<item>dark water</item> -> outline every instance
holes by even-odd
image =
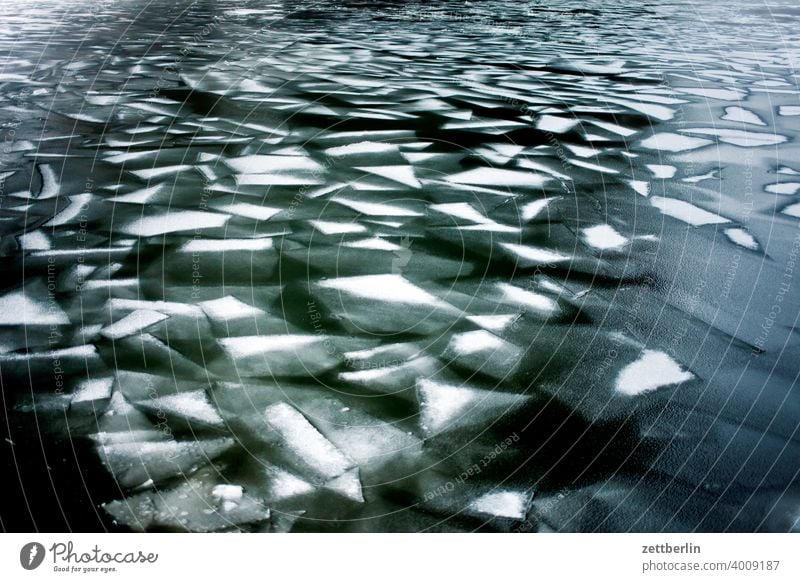
[[[800,252],[800,102],[797,89],[798,9],[792,3],[652,2],[640,7],[624,2],[151,2],[10,2],[1,8],[0,114],[2,118],[0,360],[4,413],[4,499],[0,517],[6,530],[373,531],[786,531],[798,529],[800,464],[796,261]]]

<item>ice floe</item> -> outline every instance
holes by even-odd
[[[623,368],[616,378],[615,387],[618,392],[629,396],[633,396],[653,391],[663,387],[682,383],[695,378],[692,373],[684,370],[677,362],[668,355],[660,351],[645,349],[637,360]]]

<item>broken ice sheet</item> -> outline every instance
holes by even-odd
[[[470,503],[468,510],[469,512],[485,516],[490,516],[520,520],[525,518],[530,500],[530,495],[524,492],[508,491],[501,491],[499,492],[487,493]]]
[[[617,391],[626,395],[633,396],[653,391],[659,388],[682,383],[695,378],[694,374],[685,370],[673,359],[668,355],[660,351],[645,349],[639,359],[623,368],[617,377],[615,386]]]
[[[664,214],[694,226],[729,223],[732,222],[728,219],[705,210],[685,201],[670,198],[660,197],[652,197],[650,203]]]

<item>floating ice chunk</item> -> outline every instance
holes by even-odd
[[[477,231],[486,232],[497,232],[516,233],[520,231],[520,228],[506,225],[495,222],[488,222],[490,223],[456,227],[459,230]]]
[[[617,170],[596,164],[589,163],[582,160],[573,159],[569,159],[570,163],[576,166],[595,171],[603,173],[614,174],[620,173]]]
[[[641,145],[646,148],[661,151],[678,152],[696,149],[712,144],[714,142],[707,139],[690,137],[674,133],[665,132],[656,134],[642,141]]]
[[[80,216],[94,196],[89,193],[84,193],[70,196],[69,197],[70,204],[53,218],[43,225],[48,227],[55,226],[60,226],[68,224]]]
[[[435,204],[428,206],[432,210],[477,223],[489,223],[493,221],[479,212],[470,204],[465,202],[453,203]]]
[[[633,190],[642,196],[648,197],[650,192],[650,184],[648,181],[638,180],[628,180],[629,185],[633,188]]]
[[[432,436],[466,424],[481,421],[475,415],[485,418],[489,414],[496,416],[512,409],[525,401],[526,397],[519,395],[479,389],[467,386],[442,383],[422,378],[417,381],[418,399],[420,403],[420,426],[425,433]]]
[[[352,155],[377,154],[389,154],[399,152],[397,145],[389,143],[366,141],[360,142],[334,147],[325,150],[325,153],[333,157],[347,156]]]
[[[677,170],[676,167],[670,165],[648,164],[647,167],[653,174],[655,178],[660,179],[668,179],[673,178]]]
[[[374,250],[393,251],[402,251],[404,247],[390,242],[384,239],[376,237],[364,239],[356,241],[343,243],[341,246],[350,248]]]
[[[762,126],[766,126],[766,124],[758,115],[747,109],[740,107],[725,107],[725,114],[720,118],[724,120]]]
[[[199,304],[202,309],[211,320],[222,322],[235,319],[255,317],[264,313],[262,310],[245,303],[232,296],[229,295],[219,299],[206,301]]]
[[[502,302],[528,307],[545,314],[551,314],[559,311],[558,303],[554,300],[544,295],[534,293],[506,283],[498,283],[497,288],[501,292]]]
[[[148,169],[136,170],[131,173],[144,180],[150,180],[154,178],[159,178],[186,171],[191,170],[193,166],[189,165],[174,165],[170,166],[166,166]]]
[[[284,403],[278,403],[267,407],[264,413],[264,419],[268,426],[277,433],[288,460],[296,468],[326,482],[341,475],[353,467],[353,462],[349,459],[337,448],[309,423],[307,419],[291,405]]]
[[[318,172],[323,170],[323,166],[309,158],[300,156],[264,155],[248,155],[242,157],[226,159],[224,163],[237,172],[243,174],[264,174],[302,172]]]
[[[551,202],[560,198],[558,197],[551,197],[533,201],[526,204],[522,207],[520,215],[523,221],[529,221],[537,216],[548,207]]]
[[[477,168],[447,177],[447,181],[461,184],[518,187],[524,187],[539,188],[552,178],[531,172],[485,167],[486,168]]]
[[[306,481],[288,471],[272,465],[267,465],[266,470],[268,485],[268,489],[267,502],[273,502],[280,501],[294,497],[306,495],[315,491],[315,487]]]
[[[638,132],[633,129],[623,127],[619,125],[611,123],[594,120],[591,120],[590,123],[607,131],[620,135],[624,137],[628,137]]]
[[[751,250],[759,250],[759,245],[755,238],[748,232],[744,229],[740,228],[730,228],[724,230],[725,235],[735,244]]]
[[[346,234],[362,233],[367,231],[366,227],[361,224],[353,222],[344,223],[319,220],[311,220],[310,223],[313,227],[325,235]]]
[[[555,133],[564,133],[570,130],[579,123],[579,119],[571,119],[550,115],[542,115],[537,121],[536,127],[541,131]]]
[[[334,337],[319,335],[277,334],[275,335],[243,336],[224,338],[219,340],[222,347],[235,366],[237,373],[243,376],[266,377],[276,376],[283,377],[307,376],[317,374],[334,368],[340,364],[340,354],[335,348]]]
[[[70,409],[81,411],[83,410],[100,412],[100,403],[110,401],[112,394],[112,389],[114,381],[113,377],[105,378],[87,379],[80,382],[72,395]]]
[[[707,180],[711,179],[715,179],[720,180],[715,170],[713,170],[705,174],[693,176],[682,179],[682,182],[689,183],[698,183]]]
[[[785,166],[780,166],[776,171],[777,174],[793,175],[797,176],[800,175],[800,172],[797,171],[789,167]]]
[[[340,373],[340,380],[364,386],[371,390],[391,394],[399,394],[413,386],[417,378],[433,375],[441,368],[441,364],[435,357],[418,357],[396,365],[386,365],[379,367],[370,367],[365,369],[349,372]]]
[[[168,318],[169,316],[159,312],[150,310],[136,310],[120,320],[115,322],[101,330],[100,335],[113,340],[120,339],[140,332],[155,324]]]
[[[199,229],[221,227],[229,220],[231,216],[212,212],[184,210],[175,210],[164,214],[139,218],[119,229],[123,233],[141,237],[149,237],[168,233]]]
[[[152,186],[122,195],[114,197],[108,199],[108,201],[126,203],[145,204],[151,202],[166,187],[165,184],[157,184]]]
[[[486,494],[480,497],[471,503],[468,508],[472,512],[482,514],[491,515],[497,517],[521,520],[525,518],[527,511],[527,507],[529,500],[529,495],[523,492],[503,491],[504,492],[490,493]]]
[[[579,157],[584,158],[597,157],[600,152],[594,148],[590,147],[582,146],[574,144],[565,144],[563,145],[575,155]]]
[[[603,250],[614,249],[618,249],[629,242],[627,238],[619,234],[614,228],[607,224],[603,224],[583,229],[584,240],[590,246]]]
[[[383,203],[369,202],[338,197],[336,197],[331,200],[348,207],[360,213],[373,216],[423,216],[422,213],[401,206]]]
[[[37,166],[42,179],[42,186],[37,198],[40,199],[46,199],[58,196],[59,192],[59,183],[55,172],[49,164],[41,164]]]
[[[69,318],[54,299],[47,300],[47,292],[43,285],[32,283],[21,289],[8,293],[0,298],[0,325],[61,325],[70,323]]]
[[[569,260],[569,256],[558,253],[545,249],[534,247],[510,243],[501,243],[502,247],[510,252],[520,259],[526,264],[541,264],[554,263]]]
[[[160,397],[145,402],[143,406],[156,412],[160,417],[164,414],[183,418],[189,421],[195,421],[209,426],[220,427],[224,426],[224,421],[216,409],[209,400],[204,390],[194,390]]]
[[[651,204],[665,214],[694,226],[698,226],[712,224],[720,224],[732,222],[728,219],[712,213],[687,202],[675,199],[660,197],[652,197]]]
[[[215,206],[217,210],[238,216],[260,220],[267,220],[273,216],[281,212],[281,209],[247,203],[236,203],[232,204]]]
[[[413,188],[421,188],[421,185],[415,176],[414,171],[412,166],[396,165],[390,166],[360,166],[355,169],[385,178],[389,180],[403,184]]]
[[[517,315],[513,314],[509,315],[493,315],[471,316],[466,317],[468,320],[485,329],[492,331],[502,331],[517,319]]]
[[[778,114],[782,116],[796,116],[800,115],[800,106],[781,105],[778,109]]]
[[[800,217],[800,203],[795,203],[784,208],[781,212],[787,215],[794,217]]]
[[[682,132],[703,135],[710,135],[718,137],[720,141],[734,145],[745,147],[756,147],[779,144],[787,141],[787,137],[780,134],[718,128],[694,128],[692,129],[683,129]]]
[[[52,247],[49,238],[41,229],[18,236],[18,240],[21,246],[22,250],[27,251],[40,250],[38,251],[48,250]]]
[[[444,352],[444,357],[452,360],[468,368],[499,379],[505,378],[511,374],[518,363],[522,353],[519,347],[504,340],[485,330],[453,334]]]
[[[211,494],[212,497],[221,507],[224,512],[228,512],[238,507],[243,495],[243,487],[236,485],[224,484],[220,484],[213,487]]]
[[[632,396],[652,391],[662,387],[685,382],[694,378],[693,374],[682,369],[680,365],[668,355],[662,352],[646,349],[642,353],[640,358],[622,369],[617,377],[615,387],[617,391],[623,394]]]
[[[273,242],[271,238],[265,237],[264,238],[242,239],[233,238],[219,239],[194,239],[187,242],[179,248],[181,253],[220,253],[236,251],[261,251],[273,248]]]
[[[794,195],[800,188],[800,183],[794,182],[785,182],[781,183],[770,184],[765,187],[765,191],[771,193],[785,195]]]
[[[730,101],[741,101],[746,95],[745,91],[737,89],[728,89],[704,87],[686,87],[676,89],[682,93],[714,99]]]
[[[385,275],[372,275],[341,278],[319,281],[318,286],[325,288],[339,290],[360,297],[387,302],[416,304],[453,309],[452,307],[420,288],[414,285],[398,274],[387,274]]]
[[[187,473],[209,462],[233,446],[234,440],[229,437],[207,440],[179,441],[175,440],[120,443],[101,445],[99,451],[101,460],[118,483],[124,487],[135,487],[151,479],[157,483],[164,479]]]
[[[354,468],[325,484],[325,489],[335,492],[347,498],[359,503],[363,503],[364,499],[362,489],[358,468]]]

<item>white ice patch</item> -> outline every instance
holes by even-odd
[[[538,119],[536,127],[541,131],[555,133],[564,133],[570,130],[578,124],[579,120],[575,119],[569,119],[561,117],[549,115],[543,115]]]
[[[800,106],[795,106],[781,105],[778,110],[778,114],[782,116],[800,116]]]
[[[794,182],[785,182],[781,183],[778,183],[767,185],[764,190],[769,193],[785,195],[794,195],[800,188],[800,183]]]
[[[552,201],[559,199],[559,197],[551,197],[533,201],[524,205],[521,210],[520,214],[523,221],[529,221],[538,216],[541,212],[547,208]]]
[[[505,347],[509,343],[487,331],[483,330],[454,334],[448,345],[448,349],[460,356],[469,355],[488,350],[497,350]]]
[[[446,180],[450,182],[462,184],[496,186],[519,187],[526,187],[539,188],[551,179],[549,177],[540,175],[532,172],[525,172],[507,169],[491,168],[477,168],[447,177]]]
[[[677,168],[670,165],[650,164],[646,166],[653,174],[655,178],[660,179],[668,179],[672,178],[676,174]]]
[[[220,343],[229,355],[236,359],[244,358],[260,354],[275,353],[286,353],[287,357],[309,346],[326,341],[326,336],[316,335],[296,335],[288,334],[282,335],[248,336],[224,338],[220,339]]]
[[[690,137],[674,133],[665,132],[656,134],[642,141],[641,145],[646,148],[659,151],[676,152],[686,151],[700,148],[711,144],[714,142],[707,139]]]
[[[363,503],[364,501],[361,484],[358,473],[358,469],[355,468],[330,481],[325,484],[325,489],[335,492],[347,498],[359,503]]]
[[[318,172],[324,170],[321,165],[307,157],[295,156],[269,155],[249,155],[236,158],[226,159],[224,163],[237,172],[243,174],[266,174],[281,173],[304,172]]]
[[[233,215],[260,220],[267,220],[282,211],[281,209],[247,203],[233,203],[235,204],[221,205],[214,208]]]
[[[559,310],[558,303],[554,300],[544,295],[534,293],[506,283],[498,283],[497,288],[501,293],[503,302],[531,308],[537,311],[547,314],[552,314]]]
[[[57,196],[59,192],[59,183],[55,172],[50,165],[43,164],[38,166],[42,179],[42,187],[37,197],[39,199],[47,199]]]
[[[159,398],[151,404],[159,411],[164,411],[187,419],[199,421],[209,425],[220,427],[224,425],[224,421],[216,409],[214,408],[203,390],[195,390],[170,395]]]
[[[628,243],[628,239],[617,232],[614,228],[607,224],[603,224],[583,229],[584,240],[588,245],[601,250],[618,249]]]
[[[490,493],[484,495],[472,502],[469,506],[469,510],[477,513],[491,515],[497,517],[521,520],[525,518],[526,514],[529,497],[526,493],[509,491]]]
[[[201,302],[199,305],[204,312],[211,320],[218,321],[225,321],[244,318],[251,318],[264,313],[259,309],[241,301],[233,296],[228,295],[219,299]]]
[[[142,217],[122,227],[120,231],[126,234],[142,237],[149,237],[168,233],[199,229],[221,227],[229,220],[230,216],[217,213],[200,211],[181,210],[155,216]]]
[[[383,275],[370,275],[324,280],[317,283],[320,287],[342,291],[358,297],[395,303],[406,304],[415,304],[452,309],[452,307],[420,288],[414,285],[402,276],[394,274],[387,274]]]
[[[401,246],[390,242],[384,239],[376,237],[364,239],[356,241],[343,243],[342,246],[350,248],[387,251],[400,251],[405,250]]]
[[[631,396],[653,391],[659,388],[684,382],[695,378],[693,374],[684,370],[678,363],[665,353],[653,350],[644,350],[640,358],[622,369],[617,377],[615,387],[618,392]]]
[[[397,145],[378,142],[366,141],[359,142],[325,149],[325,153],[333,157],[353,155],[374,154],[389,154],[398,152]]]
[[[333,201],[348,207],[360,213],[372,216],[423,216],[422,213],[396,205],[382,203],[368,202],[343,198],[339,197],[334,197]]]
[[[696,128],[681,130],[682,132],[695,134],[716,136],[720,141],[734,145],[745,147],[757,147],[771,145],[775,145],[787,141],[786,136],[773,133],[757,132],[718,128]]]
[[[264,413],[265,421],[281,436],[284,448],[294,454],[301,463],[325,479],[332,479],[340,475],[352,467],[353,463],[342,454],[335,446],[313,427],[303,415],[290,405],[285,403],[278,403],[267,407]]]
[[[681,179],[681,181],[687,183],[698,183],[706,180],[713,179],[719,180],[716,171],[713,170],[705,174],[693,176]]]
[[[81,193],[83,194],[73,195],[68,197],[70,204],[66,207],[53,218],[44,224],[45,227],[60,226],[65,225],[72,221],[80,215],[93,197],[91,193]]]
[[[113,376],[108,378],[87,379],[80,382],[72,396],[72,405],[106,399],[110,399],[114,380]]]
[[[660,210],[664,214],[682,221],[694,226],[698,226],[712,224],[721,224],[730,222],[730,220],[723,217],[700,208],[687,202],[675,199],[660,197],[653,197],[651,200],[652,205]]]
[[[476,210],[471,204],[464,202],[454,203],[435,204],[428,206],[432,210],[476,223],[483,224],[494,222]]]
[[[312,226],[320,232],[325,235],[360,233],[366,232],[367,228],[360,224],[352,222],[345,223],[317,220],[309,221]]]
[[[747,231],[741,228],[730,228],[724,230],[725,235],[735,244],[751,250],[759,250],[759,245],[755,238]]]
[[[510,243],[501,243],[501,246],[518,257],[530,262],[543,264],[559,262],[569,260],[569,256],[554,252],[546,249]]]
[[[273,242],[271,238],[266,238],[248,239],[238,239],[234,238],[218,239],[196,239],[188,241],[180,248],[180,252],[185,253],[221,253],[235,251],[261,251],[273,248]]]
[[[17,237],[22,250],[28,251],[39,250],[37,251],[49,250],[51,246],[50,240],[46,234],[41,229],[35,231],[26,233]]]
[[[419,398],[423,405],[420,412],[420,423],[423,429],[430,433],[434,434],[446,429],[462,415],[485,399],[491,393],[463,386],[445,384],[421,378],[417,383],[417,389],[419,393]]]
[[[167,166],[149,169],[145,169],[133,171],[132,173],[143,180],[150,180],[154,178],[160,178],[190,170],[194,167],[190,165],[174,165],[172,166]]]
[[[517,317],[517,315],[512,314],[510,315],[493,315],[471,316],[466,317],[468,320],[485,329],[493,331],[502,331],[512,323]]]
[[[156,185],[131,192],[130,193],[114,197],[108,199],[108,201],[113,202],[143,204],[149,203],[154,198],[165,188],[165,184],[156,184]]]
[[[758,115],[747,109],[740,107],[725,107],[725,114],[720,118],[723,120],[762,126],[766,126],[766,124]]]
[[[103,336],[110,339],[120,339],[132,335],[168,318],[169,316],[159,312],[151,310],[136,310],[118,321],[102,329],[100,333]]]
[[[630,180],[628,182],[632,189],[640,195],[648,198],[650,191],[650,183],[646,181],[640,180]]]
[[[398,165],[392,166],[360,166],[355,169],[385,178],[386,179],[392,181],[414,188],[421,188],[421,183],[416,179],[412,166]]]
[[[783,209],[781,213],[794,217],[800,217],[800,203],[795,203]]]
[[[20,289],[0,297],[0,325],[55,325],[68,324],[70,321],[67,315],[55,301],[41,302],[37,301]]]

